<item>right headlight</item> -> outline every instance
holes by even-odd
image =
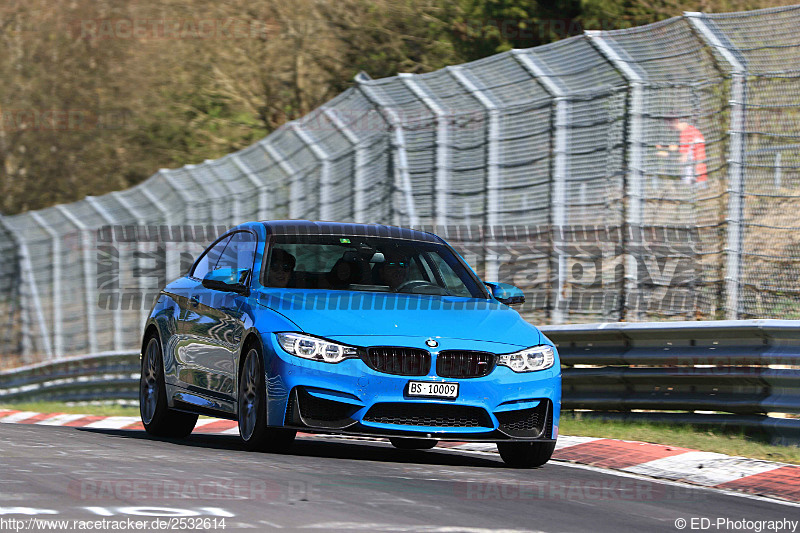
[[[551,345],[539,345],[527,349],[512,353],[498,356],[497,364],[508,367],[515,372],[527,372],[543,370],[553,366],[555,359],[555,352]]]
[[[280,345],[286,352],[301,358],[331,363],[338,363],[348,358],[358,357],[358,353],[355,347],[340,344],[320,338],[298,333],[275,333]]]

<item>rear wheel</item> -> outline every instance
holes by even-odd
[[[198,415],[170,410],[167,403],[162,352],[158,337],[153,335],[149,340],[142,358],[139,398],[141,418],[146,432],[154,436],[180,438],[188,436],[192,431],[197,421]]]
[[[555,449],[555,442],[499,442],[497,445],[500,456],[507,465],[514,468],[528,468],[537,467],[543,465],[549,461]]]
[[[240,435],[247,449],[253,451],[283,451],[289,448],[296,435],[296,431],[279,428],[271,428],[267,426],[266,406],[267,402],[263,362],[258,349],[251,347],[247,353],[239,380],[238,401],[238,423]]]
[[[407,450],[417,450],[430,449],[434,447],[438,444],[438,440],[432,439],[411,438],[401,437],[397,437],[388,439],[395,448]]]

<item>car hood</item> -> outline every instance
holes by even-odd
[[[306,333],[331,338],[346,336],[436,337],[501,343],[522,348],[539,344],[542,340],[539,331],[508,306],[491,300],[406,294],[333,291],[284,290],[280,291],[265,291],[257,296],[258,303],[283,315]]]

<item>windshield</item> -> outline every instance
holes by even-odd
[[[268,287],[405,293],[476,298],[489,298],[480,282],[449,248],[439,243],[376,237],[329,235],[320,236],[287,235],[272,237],[263,284]]]

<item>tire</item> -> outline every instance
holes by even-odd
[[[199,415],[172,410],[168,407],[165,383],[162,349],[158,337],[154,335],[149,338],[142,358],[139,397],[141,420],[147,433],[159,437],[183,438],[191,434]]]
[[[264,376],[265,376],[262,356],[257,348],[253,347],[248,350],[239,380],[238,397],[238,423],[240,436],[247,450],[254,451],[271,451],[276,452],[288,450],[293,442],[297,431],[280,428],[267,427],[266,407],[267,401]]]
[[[392,445],[396,448],[406,450],[421,450],[430,449],[434,447],[438,444],[438,440],[432,439],[413,438],[401,437],[389,438]]]
[[[529,468],[541,466],[549,461],[555,449],[555,442],[499,442],[497,445],[499,453],[506,465],[515,468]]]

